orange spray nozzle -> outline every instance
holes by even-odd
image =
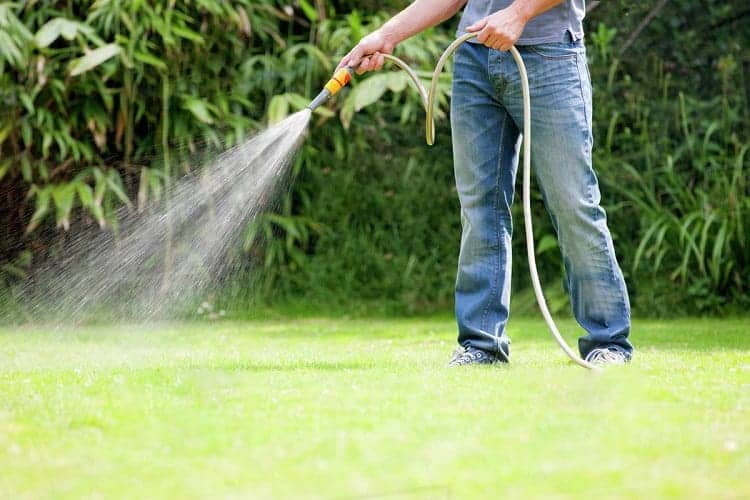
[[[318,96],[312,101],[308,107],[309,109],[313,110],[321,105],[338,92],[351,81],[354,69],[350,67],[344,67],[337,70],[332,77],[326,84]]]
[[[328,90],[331,96],[335,95],[339,91],[350,82],[353,74],[353,69],[348,67],[343,67],[336,71],[332,77],[325,86],[325,89]]]

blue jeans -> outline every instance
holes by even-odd
[[[510,53],[494,50],[475,43],[465,43],[456,52],[454,67],[451,118],[456,184],[461,206],[462,236],[456,285],[455,302],[460,344],[465,347],[471,346],[498,355],[501,349],[506,352],[509,341],[505,329],[509,314],[511,271],[511,214],[523,121],[521,85],[517,68]],[[584,358],[595,346],[617,345],[629,352],[630,308],[626,285],[617,262],[605,212],[600,205],[600,192],[592,164],[592,103],[590,81],[583,42],[576,42],[519,47],[529,75],[532,124],[532,166],[561,248],[574,315],[587,334],[579,340],[579,351]]]

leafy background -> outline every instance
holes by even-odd
[[[29,278],[36,264],[63,251],[72,234],[81,229],[117,230],[117,209],[136,211],[161,199],[172,182],[202,163],[194,161],[244,140],[256,131],[305,106],[331,72],[342,53],[408,2],[254,1],[213,1],[157,2],[103,0],[0,2],[0,287],[8,289]],[[747,181],[750,120],[750,10],[744,1],[691,0],[677,3],[659,2],[589,2],[586,22],[588,54],[595,91],[595,161],[616,246],[638,315],[717,314],[744,312],[750,305],[750,188]],[[388,72],[361,78],[315,116],[309,136],[295,163],[296,181],[275,212],[267,214],[249,234],[265,234],[264,248],[250,246],[242,258],[247,264],[214,299],[241,311],[250,302],[409,313],[450,306],[460,230],[446,114],[450,75],[443,77],[437,146],[423,146],[423,113],[419,99],[400,72]],[[540,266],[554,310],[568,310],[560,278],[562,268],[551,225],[537,196],[535,221]],[[426,78],[442,50],[452,41],[455,19],[402,44],[396,51]],[[524,259],[519,252],[514,264],[515,310],[532,310]],[[515,249],[522,250],[522,231],[516,231]]]

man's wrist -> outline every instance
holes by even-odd
[[[531,9],[527,2],[520,0],[515,0],[508,8],[512,9],[524,24],[525,25],[533,16]]]
[[[404,39],[397,33],[399,32],[387,23],[378,29],[379,34],[387,46],[389,46],[393,48],[400,43]]]

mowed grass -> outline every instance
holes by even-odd
[[[593,374],[567,362],[539,319],[511,321],[513,365],[448,369],[445,364],[456,340],[453,319],[446,317],[397,320],[312,319],[72,328],[57,330],[29,327],[0,329],[0,498],[368,498],[631,497],[750,498],[750,322],[746,320],[635,321],[633,338],[638,350],[632,364]],[[573,322],[560,324],[573,343],[578,331]]]

